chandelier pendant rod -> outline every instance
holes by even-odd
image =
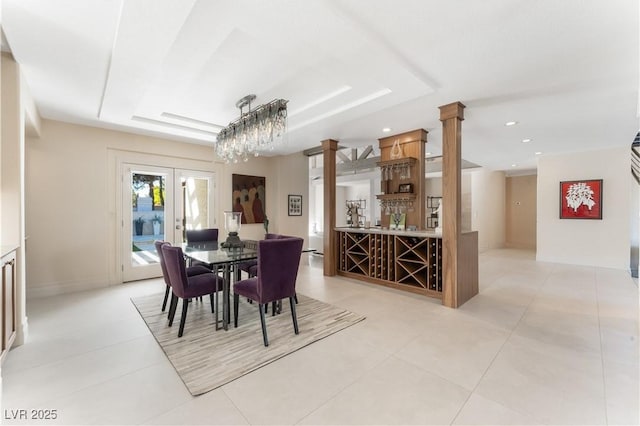
[[[236,102],[236,107],[240,109],[240,115],[242,118],[242,116],[251,112],[251,102],[255,100],[257,95],[253,94],[252,94],[245,96]],[[247,113],[243,113],[243,108],[246,106],[250,107]]]

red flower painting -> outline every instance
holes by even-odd
[[[560,183],[560,219],[602,219],[602,187],[603,182],[601,178],[600,180],[564,181]]]

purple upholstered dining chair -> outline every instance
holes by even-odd
[[[207,229],[191,230],[186,230],[185,233],[187,245],[193,246],[194,247],[211,245],[209,244],[218,242],[218,236],[219,232],[218,228],[205,228]],[[207,267],[206,263],[199,261],[192,261],[191,266],[203,266]]]
[[[189,299],[200,297],[208,294],[210,297],[212,312],[214,311],[214,295],[223,288],[223,280],[212,272],[193,276],[187,276],[184,255],[181,247],[174,247],[164,243],[161,247],[172,291],[172,296],[169,313],[169,326],[172,326],[179,298],[183,299],[183,305],[178,337],[182,337],[185,325],[188,307]]]
[[[158,240],[153,242],[157,252],[161,267],[164,281],[166,285],[165,293],[163,302],[162,307],[162,312],[165,311],[168,298],[170,290],[170,283],[167,272],[163,254],[161,248],[164,245],[171,245],[167,242]],[[193,266],[191,267],[187,267],[186,270],[187,276],[193,276],[207,273],[211,273],[211,270],[203,266]]]
[[[295,295],[295,287],[303,243],[303,238],[291,237],[288,238],[270,239],[262,240],[258,242],[257,276],[234,283],[234,324],[237,328],[239,297],[243,296],[255,301],[259,304],[258,309],[260,316],[264,343],[265,347],[269,345],[266,328],[264,306],[270,302],[275,302],[285,298],[289,298],[295,334],[299,333],[294,299]]]
[[[238,272],[236,280],[240,278],[239,271],[243,271],[248,274],[249,278],[257,276],[257,260],[250,260],[248,261],[241,262],[236,265]],[[272,239],[292,238],[292,237],[284,235],[269,233],[268,232],[265,236],[265,240]]]
[[[186,238],[187,244],[200,243],[211,242],[218,241],[218,235],[219,231],[218,228],[206,228],[208,229],[192,230],[186,230]]]

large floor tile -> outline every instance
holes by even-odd
[[[625,271],[616,271],[620,273],[610,272],[606,273],[603,278],[599,278],[596,285],[596,289],[598,297],[598,309],[600,317],[619,318],[624,318],[637,321],[639,317],[639,299],[638,286]],[[613,280],[612,277],[619,277]]]
[[[349,337],[343,333],[336,333],[254,372],[222,387],[233,403],[243,414],[251,424],[294,424],[369,371],[377,368],[388,355],[367,344]],[[349,328],[359,327],[360,323]]]
[[[602,360],[599,354],[584,353],[579,350],[572,350],[562,346],[556,346],[531,339],[512,336],[502,349],[480,382],[475,391],[480,395],[495,401],[515,411],[519,412],[548,424],[604,424],[606,420]]]
[[[369,289],[376,289],[369,284],[353,280],[348,280],[337,277],[324,277],[320,271],[309,268],[300,269],[296,286],[297,290],[308,296],[324,302],[333,304],[343,299],[356,296]]]
[[[424,314],[417,320],[406,318],[399,318],[396,316],[382,317],[376,316],[372,317],[368,317],[363,321],[343,331],[342,333],[346,338],[369,345],[377,351],[388,354],[394,354],[420,335],[429,325],[431,321],[427,317],[432,319],[437,316]]]
[[[113,345],[56,362],[29,369],[15,371],[3,368],[3,408],[38,407],[54,398],[68,395],[90,386],[117,378],[133,371],[152,365],[161,363],[170,365],[164,354],[152,336],[148,336]]]
[[[534,307],[532,303],[514,330],[514,335],[524,337],[546,344],[562,347],[572,350],[585,352],[600,355],[601,346],[598,316],[561,312],[553,308],[538,306]]]
[[[639,382],[640,372],[638,365],[638,358],[636,357],[634,363],[619,364],[619,363],[604,361],[604,374],[607,409],[607,419],[609,424],[618,425],[636,425],[640,424],[640,397],[639,393],[640,386]]]
[[[636,365],[640,357],[639,321],[635,319],[600,317],[599,321],[600,325],[602,352],[603,360],[618,363]]]
[[[379,286],[369,285],[365,292],[360,292],[336,301],[335,304],[358,313],[366,312],[367,317],[390,318],[408,318],[414,314],[419,315],[428,312],[438,313],[444,310],[440,300],[438,299],[387,288]]]
[[[591,266],[574,265],[564,264],[556,264],[548,280],[549,284],[575,283],[579,285],[582,284],[590,284],[595,283],[596,277],[596,268]]]
[[[500,289],[493,287],[487,291],[479,294],[474,297],[461,306],[458,310],[459,313],[472,319],[483,321],[495,327],[510,331],[514,329],[523,316],[527,306],[524,304],[525,300],[512,298],[507,295]]]
[[[249,423],[222,390],[218,389],[197,397],[193,397],[186,402],[160,415],[147,420],[144,424],[149,425],[248,425]]]
[[[50,401],[49,406],[59,407],[60,417],[60,422],[66,424],[138,424],[143,423],[158,415],[190,401],[192,397],[182,383],[172,366],[168,363],[162,363],[141,369],[108,381],[91,386],[68,396]]]
[[[79,355],[119,343],[150,335],[149,328],[138,320],[124,319],[121,320],[79,327],[64,333],[35,337],[31,335],[29,344],[20,346],[15,348],[11,357],[8,357],[5,367],[12,371],[18,371],[56,362],[66,358]]]
[[[509,336],[509,332],[503,329],[489,326],[482,321],[470,320],[454,310],[448,315],[441,316],[426,326],[422,334],[396,353],[397,357],[448,380],[469,390],[473,390]]]
[[[304,419],[301,424],[318,425],[322,424],[341,425],[366,424],[422,424],[450,424],[470,394],[468,391],[414,365],[395,358],[390,358],[377,368],[369,372]]]
[[[474,393],[465,404],[453,423],[455,425],[539,425],[541,422],[527,415],[518,412],[503,405]]]

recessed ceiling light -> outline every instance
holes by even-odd
[[[511,126],[513,126],[519,123],[516,121],[509,121],[504,124],[504,125],[508,127]]]
[[[541,151],[537,151],[536,153],[535,151],[535,155],[540,155],[543,153]]]
[[[391,128],[387,127],[386,127],[381,130],[386,133],[387,133],[391,131]]]
[[[525,138],[524,140],[523,138],[521,142],[524,143],[528,143],[532,141],[532,139],[530,138]]]
[[[517,167],[517,164],[515,163],[510,166],[512,167]]]

